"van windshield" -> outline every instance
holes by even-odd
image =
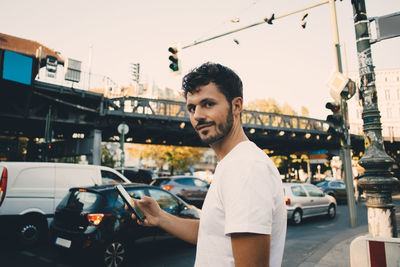
[[[79,210],[91,210],[95,209],[101,205],[103,203],[104,199],[101,195],[93,192],[74,190],[68,193],[61,202],[60,201],[59,207],[66,207],[70,209]]]

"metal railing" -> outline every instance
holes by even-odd
[[[169,119],[189,121],[189,114],[187,111],[185,103],[177,101],[160,99],[152,99],[137,97],[121,97],[110,99],[114,105],[108,107],[108,113],[124,113],[125,116],[151,117],[157,119]],[[254,127],[264,129],[287,130],[314,133],[326,133],[330,125],[326,121],[310,118],[286,115],[248,110],[244,110],[242,114],[242,122],[245,127]]]

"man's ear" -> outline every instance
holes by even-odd
[[[241,97],[235,97],[232,101],[232,113],[235,115],[240,115],[243,110],[243,98]]]

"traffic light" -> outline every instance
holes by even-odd
[[[341,111],[340,104],[338,104],[333,102],[330,102],[326,103],[326,108],[332,111],[332,115],[328,115],[326,121],[331,124],[327,132],[333,136],[334,136],[338,137],[342,139],[344,138],[344,123],[343,116]]]
[[[180,64],[178,56],[178,51],[177,47],[174,47],[172,46],[168,48],[168,51],[172,54],[169,57],[170,62],[169,68],[174,72],[179,73],[180,71]]]
[[[140,77],[140,63],[131,63],[131,80],[135,82],[139,83]]]
[[[340,94],[340,95],[343,99],[348,100],[356,93],[356,83],[350,79],[349,79],[345,87]]]
[[[333,72],[327,85],[330,89],[330,94],[333,98],[335,101],[340,102],[342,98],[343,99],[347,101],[348,100],[356,93],[356,83],[341,73],[339,72]]]

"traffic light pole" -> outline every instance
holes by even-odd
[[[360,97],[362,101],[363,109],[362,115],[365,144],[365,151],[363,157],[359,160],[359,164],[366,170],[359,180],[360,187],[367,193],[368,220],[369,232],[373,237],[397,237],[397,231],[395,213],[395,206],[392,201],[392,189],[397,182],[392,176],[388,169],[395,161],[385,153],[383,143],[382,130],[377,100],[377,93],[375,85],[375,76],[371,53],[371,47],[369,31],[369,21],[366,14],[366,8],[364,0],[352,0],[353,9],[359,67],[360,80],[361,84],[360,89]]]
[[[346,187],[347,199],[349,211],[350,219],[350,226],[353,227],[357,226],[357,220],[354,191],[353,180],[352,168],[351,151],[351,144],[350,139],[348,118],[347,103],[342,98],[341,103],[341,107],[340,109],[342,113],[344,124],[344,140],[342,140],[342,150],[344,170],[344,175]],[[336,71],[341,73],[343,72],[342,67],[340,48],[339,36],[337,22],[336,9],[334,0],[329,0],[329,4],[331,16],[331,20],[336,59]]]

